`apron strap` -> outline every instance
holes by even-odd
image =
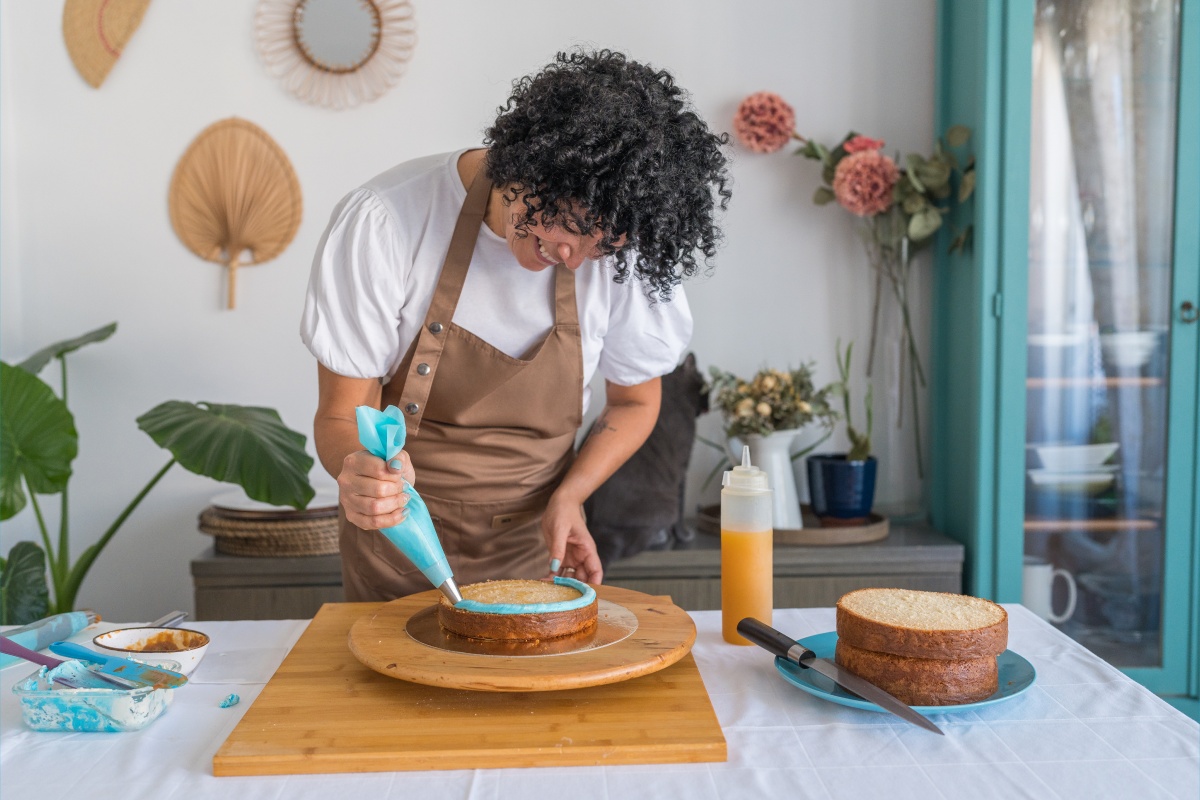
[[[439,361],[446,342],[447,335],[464,283],[486,210],[492,183],[487,175],[485,167],[481,165],[472,181],[455,226],[447,253],[442,266],[436,291],[415,344],[404,382],[400,403],[409,436],[418,433]]]

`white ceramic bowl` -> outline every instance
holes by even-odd
[[[1114,472],[1062,472],[1034,469],[1027,472],[1037,488],[1068,494],[1076,494],[1091,495],[1098,494],[1113,484],[1116,476]]]
[[[1147,364],[1158,343],[1158,333],[1154,331],[1125,331],[1100,334],[1100,342],[1105,361],[1111,365],[1120,368],[1137,368]]]
[[[1037,446],[1035,449],[1042,466],[1045,470],[1059,472],[1081,472],[1100,469],[1109,458],[1115,454],[1119,447],[1119,443],[1108,442],[1099,444],[1081,445]]]
[[[113,630],[96,636],[91,641],[100,651],[126,658],[133,658],[144,661],[160,658],[166,658],[179,662],[181,674],[189,675],[201,661],[211,641],[206,634],[191,629],[152,627],[132,627]]]

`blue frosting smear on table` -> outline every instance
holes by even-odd
[[[470,612],[508,615],[519,614],[540,614],[573,610],[586,607],[596,600],[595,590],[590,586],[578,580],[564,577],[554,577],[555,585],[568,586],[582,593],[579,598],[551,603],[512,604],[506,603],[489,603],[466,599],[455,604],[455,608]]]
[[[1028,660],[1010,650],[1006,650],[997,657],[999,688],[993,695],[978,702],[940,706],[911,706],[914,710],[924,714],[936,713],[943,714],[983,707],[1008,700],[1024,692],[1036,682],[1036,672]],[[775,667],[788,682],[817,697],[838,704],[870,711],[886,713],[884,709],[851,693],[828,678],[812,669],[801,667],[786,659],[776,657]],[[813,651],[818,658],[834,660],[837,635],[833,630],[797,640],[799,644]]]
[[[399,524],[379,531],[407,557],[435,587],[440,587],[452,574],[426,505],[414,488],[406,484],[404,489],[409,496],[406,518]],[[389,406],[383,411],[367,406],[358,406],[356,410],[359,440],[367,451],[389,463],[401,452],[406,439],[406,427],[401,411],[395,406]]]

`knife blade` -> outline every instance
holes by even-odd
[[[908,722],[943,736],[943,731],[934,723],[885,691],[827,659],[818,658],[815,653],[779,631],[754,618],[748,617],[738,622],[737,631],[748,640],[781,657],[803,668],[809,668],[829,678],[844,689],[876,705]]]

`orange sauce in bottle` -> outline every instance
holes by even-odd
[[[772,624],[773,597],[773,529],[751,532],[721,529],[721,601],[723,638],[730,643],[740,645],[753,644],[736,632],[737,622],[746,617],[753,617],[767,624]]]
[[[753,644],[736,632],[737,624],[746,617],[753,617],[768,625],[772,624],[773,592],[773,540],[772,495],[765,471],[751,465],[749,447],[743,447],[742,463],[724,474],[721,496],[721,596],[723,638],[731,644],[749,645]]]

